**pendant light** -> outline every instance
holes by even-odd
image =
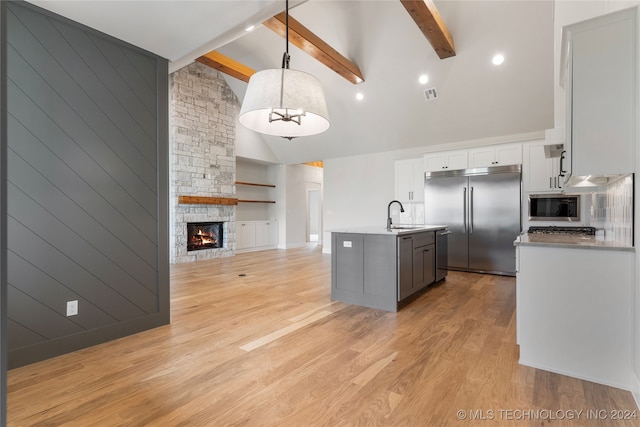
[[[312,135],[325,132],[329,127],[328,113],[323,91],[319,80],[310,74],[301,71],[289,69],[289,2],[286,0],[286,48],[282,61],[282,69],[269,69],[255,73],[250,78],[240,112],[239,120],[242,125],[257,132],[269,135],[281,136],[290,140],[296,137]]]

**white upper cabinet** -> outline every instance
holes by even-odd
[[[469,163],[469,168],[488,167],[493,166],[514,165],[522,163],[522,148],[521,144],[501,144],[503,145],[498,145],[468,149]]]
[[[634,146],[636,139],[636,96],[638,79],[637,64],[637,8],[631,8],[564,27],[563,34],[564,85],[567,97],[567,109],[566,113],[568,166],[573,176],[623,174],[635,172]]]
[[[424,156],[424,172],[430,172],[447,170],[468,169],[468,150],[455,150],[453,151],[448,151],[426,154]]]
[[[396,199],[402,202],[420,202],[424,201],[424,166],[422,158],[414,158],[416,159],[395,160],[395,195]]]
[[[563,179],[560,174],[560,167],[561,157],[556,157],[548,158],[545,153],[545,142],[526,144],[523,147],[523,167],[522,171],[523,183],[523,190],[526,192],[558,192],[562,189],[563,183]]]

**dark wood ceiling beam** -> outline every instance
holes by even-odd
[[[250,78],[256,71],[230,58],[215,51],[210,52],[197,58],[196,61],[215,69],[221,72],[248,83]]]
[[[456,55],[455,50],[454,41],[435,5],[432,0],[400,0],[403,5],[430,43],[441,60]]]
[[[362,83],[364,78],[358,66],[338,52],[295,19],[289,16],[289,41],[296,46],[349,81],[354,84]],[[264,22],[265,26],[283,37],[286,37],[286,16],[284,12]]]

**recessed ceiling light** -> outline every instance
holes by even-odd
[[[356,99],[359,100],[363,100],[364,98],[364,97],[363,93],[359,92],[356,95]]]
[[[248,27],[244,30],[247,32],[248,32],[252,31],[255,27],[255,25],[252,25]]]
[[[429,81],[428,75],[424,74],[419,77],[419,83],[424,85],[425,84]]]
[[[492,63],[495,65],[501,65],[504,61],[505,59],[503,55],[501,54],[497,54],[493,56]]]

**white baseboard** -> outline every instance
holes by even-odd
[[[272,246],[265,246],[246,248],[240,249],[236,249],[236,253],[243,253],[260,251],[274,249],[278,249],[278,247],[274,245]]]
[[[640,378],[637,372],[634,377],[635,381],[635,390],[632,391],[633,396],[637,407],[640,411]]]
[[[301,248],[307,246],[307,243],[305,242],[303,243],[298,243],[288,244],[278,245],[278,248],[281,249],[290,249]]]
[[[626,384],[621,383],[617,383],[613,381],[609,381],[598,378],[587,376],[579,373],[551,368],[540,364],[532,363],[522,359],[522,356],[519,360],[520,364],[538,369],[571,377],[596,383],[629,391],[633,393],[636,398],[636,403],[639,403],[634,390],[633,391],[634,386],[631,382]]]

